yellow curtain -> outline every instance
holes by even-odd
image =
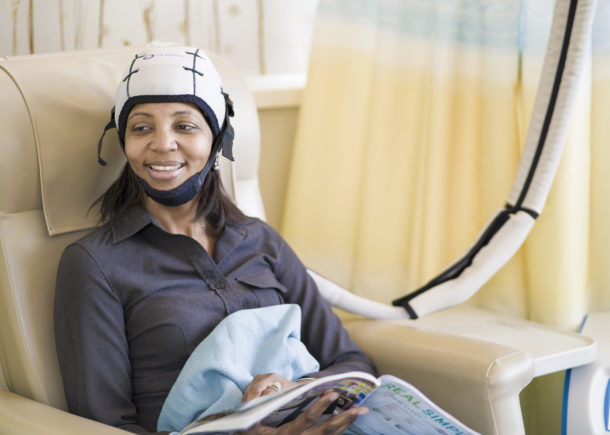
[[[282,233],[309,266],[361,295],[386,303],[423,285],[456,258],[471,244],[492,214],[504,204],[512,184],[527,131],[552,20],[553,1],[476,0],[472,1],[320,0],[307,85],[302,103],[288,188]],[[608,192],[610,188],[610,123],[605,119],[610,111],[610,39],[609,0],[600,0],[596,21],[593,50],[558,173],[544,209],[523,247],[503,269],[475,295],[470,303],[562,327],[575,328],[586,312],[610,308],[610,242]]]
[[[553,0],[473,0],[469,1],[391,0],[320,0],[307,84],[302,103],[285,206],[282,233],[309,266],[362,296],[386,303],[425,284],[468,248],[491,216],[507,200],[525,139],[551,25]],[[519,252],[468,303],[574,330],[587,312],[610,309],[610,0],[599,0],[593,35],[592,51],[558,172],[542,214]],[[527,433],[559,433],[562,379],[559,375],[535,382],[523,396]]]

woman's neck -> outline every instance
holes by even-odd
[[[161,204],[148,197],[144,197],[143,206],[153,217],[158,224],[169,233],[186,235],[198,241],[209,254],[212,255],[216,240],[213,234],[208,228],[205,220],[195,220],[198,202],[198,197],[182,205],[169,207]]]
[[[202,224],[194,221],[196,214],[197,204],[197,200],[192,200],[184,204],[177,206],[165,206],[155,201],[149,197],[145,197],[143,203],[144,208],[149,212],[160,226],[170,233],[175,234],[182,234],[193,237],[196,229]]]

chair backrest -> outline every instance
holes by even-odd
[[[66,406],[56,355],[53,331],[53,298],[57,264],[65,246],[90,231],[97,223],[96,212],[87,213],[91,204],[118,175],[125,161],[114,134],[106,134],[103,157],[109,165],[101,168],[96,162],[97,142],[108,119],[115,90],[125,66],[134,53],[145,47],[38,55],[0,59],[0,255],[0,373],[8,390],[64,410]],[[257,179],[260,139],[258,117],[253,97],[239,74],[223,58],[210,54],[234,103],[236,113],[233,122],[236,134],[234,149],[235,165],[223,160],[221,171],[225,187],[246,214],[265,218]]]

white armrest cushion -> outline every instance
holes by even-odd
[[[524,432],[518,393],[533,379],[534,365],[532,357],[526,353],[506,346],[475,339],[416,329],[395,321],[347,320],[343,322],[353,339],[373,360],[380,375],[387,373],[400,377],[413,384],[438,405],[472,428],[486,434],[519,434]]]

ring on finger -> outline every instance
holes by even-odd
[[[275,381],[274,382],[270,384],[267,388],[271,388],[275,390],[277,392],[281,391],[282,387],[280,383],[281,382]]]

